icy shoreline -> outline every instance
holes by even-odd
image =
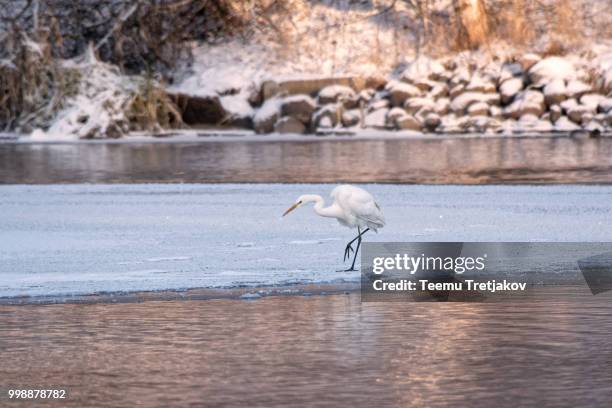
[[[170,143],[203,142],[316,142],[358,140],[432,140],[455,139],[471,139],[484,138],[488,139],[521,138],[557,138],[580,137],[600,137],[607,138],[612,137],[612,130],[606,130],[595,136],[584,130],[541,132],[530,132],[506,134],[492,133],[424,133],[412,131],[370,130],[363,130],[324,135],[310,134],[272,133],[264,135],[259,135],[245,129],[213,129],[207,130],[195,129],[193,130],[166,131],[155,134],[136,132],[119,139],[32,139],[22,134],[6,134],[0,138],[0,144],[22,144],[26,145],[41,144],[118,144],[141,143],[161,144]]]
[[[348,284],[358,282],[359,272],[334,272],[342,267],[342,251],[352,233],[332,220],[319,218],[307,207],[284,219],[279,216],[300,194],[313,192],[326,196],[333,186],[328,184],[279,184],[152,185],[77,185],[1,186],[0,257],[0,298],[49,297],[71,297],[84,295],[203,288],[214,289],[272,287],[333,283]],[[433,186],[372,184],[365,187],[380,201],[389,223],[380,233],[369,236],[368,241],[461,241],[530,241],[611,242],[612,186]]]

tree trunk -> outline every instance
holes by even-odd
[[[455,0],[454,3],[457,21],[458,30],[457,37],[457,45],[463,49],[475,49],[486,43],[489,32],[489,27],[487,15],[483,0]]]

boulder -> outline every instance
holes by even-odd
[[[481,102],[477,102],[475,103],[470,105],[467,111],[468,115],[471,116],[487,116],[489,112],[489,106],[487,103]]]
[[[463,84],[458,84],[454,86],[449,90],[449,95],[450,99],[454,99],[455,98],[461,94],[465,92],[465,85]]]
[[[285,134],[302,134],[306,132],[306,128],[303,122],[294,117],[287,116],[282,118],[277,121],[274,127],[274,131],[278,133]]]
[[[341,110],[340,105],[336,104],[329,104],[320,108],[313,114],[312,121],[313,126],[315,129],[321,127],[329,127],[327,128],[335,127],[338,123],[338,118],[339,120]]]
[[[570,80],[567,85],[567,93],[568,97],[570,97],[578,99],[582,96],[592,91],[592,87],[589,85],[579,80]]]
[[[410,84],[396,81],[393,81],[388,83],[385,89],[388,92],[390,101],[392,106],[401,106],[406,99],[413,97],[419,96],[421,93],[420,89]]]
[[[461,115],[465,113],[471,104],[479,102],[483,102],[491,105],[495,105],[499,104],[499,94],[472,92],[465,92],[453,99],[450,105],[450,110],[457,114]]]
[[[345,101],[355,101],[357,96],[354,90],[348,86],[338,85],[331,85],[326,87],[319,91],[318,98],[318,104],[323,105],[339,102],[340,100]]]
[[[435,80],[433,81],[445,80],[448,78],[449,74],[443,64],[436,60],[424,56],[420,56],[408,64],[406,69],[402,72],[401,79],[406,82],[411,83],[422,79]]]
[[[569,119],[575,123],[579,124],[583,123],[583,117],[588,114],[592,117],[594,110],[588,106],[582,105],[575,105],[567,110],[567,115]]]
[[[523,68],[520,63],[516,62],[506,62],[502,64],[501,71],[498,80],[500,84],[505,81],[512,78],[522,77],[524,72]]]
[[[567,91],[564,79],[554,79],[545,86],[543,90],[545,101],[548,106],[555,105],[560,103],[567,99]]]
[[[523,82],[522,78],[510,78],[500,84],[500,97],[502,105],[506,105],[512,102],[514,98],[523,88]]]
[[[274,131],[274,126],[280,115],[280,99],[276,98],[272,98],[265,101],[263,105],[257,110],[253,118],[253,125],[255,132],[260,134],[265,133],[270,133]]]
[[[450,84],[451,88],[457,85],[467,85],[470,81],[472,76],[470,71],[468,68],[464,66],[457,69],[455,73],[451,78],[449,81],[449,86]]]
[[[527,90],[519,93],[515,98],[514,102],[504,109],[504,115],[509,118],[518,119],[527,114],[532,114],[539,117],[544,113],[545,109],[544,96],[542,93],[535,90]]]
[[[605,101],[606,97],[602,95],[598,94],[594,94],[590,93],[592,94],[585,94],[581,96],[579,100],[582,105],[588,106],[594,110],[592,111],[597,111],[601,102]]]
[[[554,124],[554,130],[561,132],[569,132],[580,129],[580,126],[579,126],[571,121],[565,116],[561,116]]]
[[[572,97],[572,99],[568,99],[559,104],[561,105],[560,106],[563,111],[563,112],[567,114],[568,111],[579,104],[578,103],[575,98],[574,100]]]
[[[522,69],[523,71],[527,71],[540,61],[541,61],[541,57],[539,55],[531,53],[527,53],[529,54],[525,54],[518,58],[518,63]]]
[[[391,127],[395,127],[396,120],[406,115],[407,114],[405,110],[401,108],[397,107],[395,107],[388,111],[387,115],[386,120],[387,125]]]
[[[435,113],[430,113],[425,116],[424,123],[425,127],[430,131],[435,131],[441,123],[441,119],[439,115]]]
[[[612,97],[607,97],[609,98],[605,98],[599,102],[598,106],[597,111],[601,113],[605,113],[612,112]]]
[[[396,119],[396,128],[400,130],[410,130],[421,131],[421,125],[419,121],[411,115],[406,114],[405,116]]]
[[[543,87],[554,79],[569,80],[575,79],[576,71],[572,63],[566,59],[558,56],[553,56],[540,60],[528,70],[528,76],[532,85],[536,87]]]
[[[359,118],[361,118],[359,110],[350,110],[342,113],[341,121],[343,126],[346,127],[352,127],[358,125],[361,119]]]
[[[469,83],[466,85],[465,90],[469,92],[493,93],[496,92],[496,87],[494,83],[483,77],[480,75],[476,74],[472,76],[472,77]]]
[[[434,108],[434,111],[440,115],[445,115],[449,113],[450,109],[450,99],[448,98],[441,98],[436,101]]]
[[[312,115],[316,108],[316,103],[309,95],[293,95],[283,99],[281,103],[281,116],[290,116],[302,122],[303,124],[308,125],[312,116]]]
[[[449,90],[447,85],[443,83],[436,83],[432,88],[427,95],[427,97],[433,99],[437,99],[443,97],[447,97],[449,93]]]
[[[552,123],[555,123],[562,115],[562,110],[560,106],[558,105],[554,105],[549,108],[549,118]]]
[[[490,106],[489,109],[489,116],[491,116],[493,118],[501,119],[503,115],[503,112],[501,108],[497,106]]]
[[[423,97],[413,97],[415,98],[410,98],[406,100],[404,104],[404,108],[408,114],[414,114],[423,108],[427,108],[430,112],[435,110],[435,103],[431,99]]]
[[[366,88],[370,88],[376,90],[380,90],[384,89],[384,88],[387,83],[387,82],[386,78],[382,76],[373,75],[371,76],[366,77],[365,82],[365,86]]]
[[[376,93],[377,92],[373,89],[369,88],[363,90],[359,92],[358,97],[358,101],[367,103],[373,98]]]

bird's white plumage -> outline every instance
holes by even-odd
[[[354,255],[352,265],[347,271],[353,271],[363,234],[371,229],[375,231],[385,226],[385,219],[380,206],[374,199],[370,193],[361,188],[350,185],[341,185],[334,188],[330,193],[333,203],[327,207],[324,206],[324,199],[319,195],[309,194],[301,195],[291,207],[285,211],[284,216],[306,203],[314,202],[314,212],[321,216],[337,219],[340,224],[351,228],[360,228],[358,236],[349,242],[345,249],[345,260],[350,257],[350,252],[354,250]],[[351,246],[357,240],[356,249]]]
[[[354,228],[354,227],[369,228],[375,231],[385,226],[385,219],[381,209],[370,193],[363,189],[352,185],[341,185],[334,188],[330,195],[334,200],[334,204],[339,206],[344,214],[343,218],[339,220],[341,224]]]

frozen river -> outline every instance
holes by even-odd
[[[279,216],[302,193],[317,193],[326,197],[334,185],[251,185],[225,184],[211,185],[176,184],[172,185],[72,185],[0,186],[0,297],[69,295],[122,291],[276,285],[302,283],[358,281],[358,273],[334,272],[344,266],[342,262],[343,248],[354,233],[331,220],[317,217],[310,208],[301,208],[283,219]],[[365,185],[380,202],[389,224],[377,235],[368,233],[367,240],[375,241],[612,241],[612,186],[457,186]]]

